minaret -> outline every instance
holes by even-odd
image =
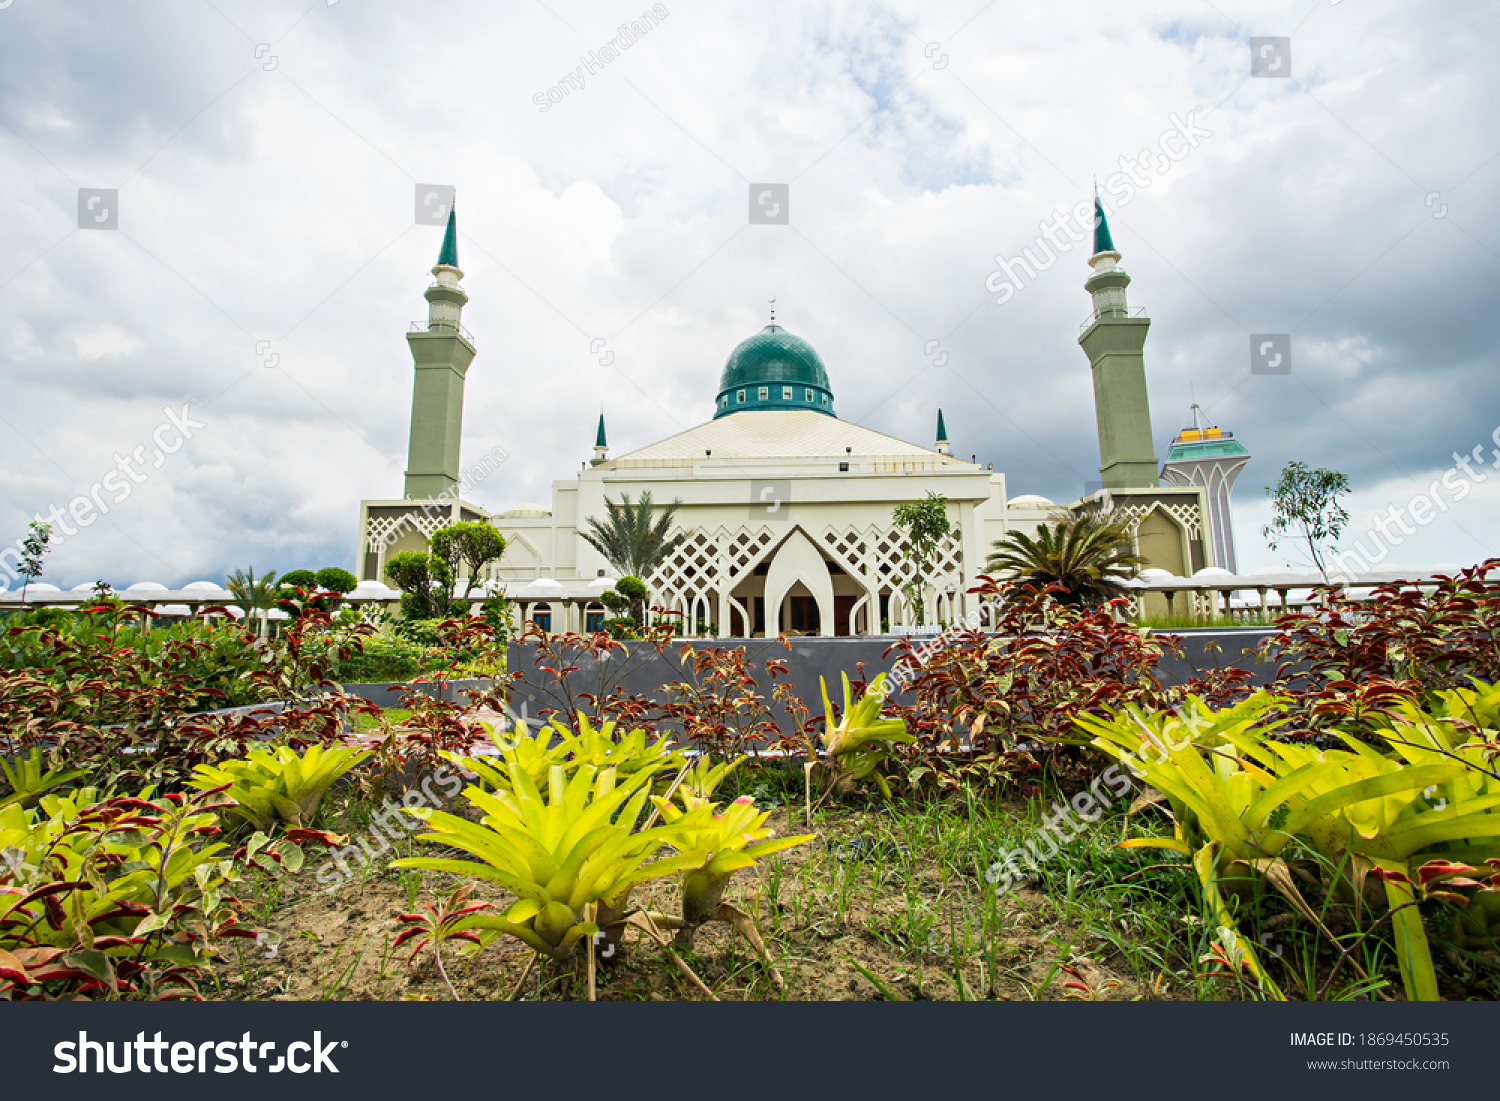
[[[599,418],[594,451],[594,457],[590,462],[590,466],[597,466],[607,460],[607,446],[604,416],[601,410]]]
[[[1202,423],[1200,406],[1194,401],[1181,431],[1173,440],[1168,458],[1161,468],[1161,477],[1168,484],[1175,486],[1206,486],[1210,531],[1216,564],[1234,573],[1238,573],[1231,513],[1231,492],[1237,477],[1251,457],[1247,449],[1234,438],[1232,433]]]
[[[935,450],[943,455],[951,454],[951,448],[948,439],[942,410],[938,409],[938,414]]]
[[[461,309],[469,299],[459,282],[465,274],[457,267],[456,212],[451,209],[437,263],[431,270],[435,280],[423,294],[429,304],[428,322],[413,324],[407,338],[414,363],[415,372],[404,497],[424,499],[452,496],[458,483],[464,383],[467,370],[477,352],[471,338],[460,326]]]
[[[1121,255],[1114,246],[1102,206],[1096,194],[1094,252],[1089,261],[1094,273],[1084,285],[1093,298],[1093,312],[1085,322],[1079,342],[1091,363],[1101,459],[1100,470],[1103,488],[1154,487],[1159,483],[1154,453],[1142,349],[1150,323],[1146,316],[1129,316],[1125,294],[1131,278],[1118,265]]]

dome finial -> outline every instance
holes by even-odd
[[[775,304],[776,300],[775,296],[772,296],[769,301],[770,305],[770,324],[775,325]]]

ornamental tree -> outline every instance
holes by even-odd
[[[506,539],[493,525],[482,521],[460,521],[435,531],[429,541],[431,553],[443,560],[451,577],[457,578],[461,564],[467,567],[468,573],[464,597],[468,597],[476,585],[480,583],[484,568],[501,557],[506,547]]]
[[[909,544],[903,556],[915,563],[910,581],[900,586],[905,604],[915,611],[917,626],[925,624],[925,609],[922,598],[931,566],[941,542],[950,534],[952,526],[946,511],[947,498],[930,490],[925,499],[899,504],[893,512],[893,524],[906,534]]]
[[[1306,545],[1313,564],[1327,581],[1326,558],[1332,551],[1350,517],[1337,501],[1338,495],[1351,492],[1347,476],[1339,472],[1321,468],[1314,470],[1302,462],[1294,461],[1284,466],[1276,487],[1266,487],[1266,494],[1272,497],[1275,514],[1271,522],[1261,529],[1271,550],[1276,551],[1280,543],[1288,540]]]

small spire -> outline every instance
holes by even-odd
[[[1093,250],[1095,254],[1103,252],[1118,252],[1113,242],[1103,207],[1096,190],[1095,199],[1095,218]]]
[[[935,450],[941,454],[951,454],[951,448],[948,439],[943,413],[939,408],[938,415]]]
[[[602,410],[599,416],[595,447],[600,448],[607,447],[604,417]]]
[[[774,296],[769,300],[770,306],[770,323],[773,327],[775,324],[775,305],[776,299]]]
[[[450,209],[445,231],[436,266],[449,266],[455,268],[459,267],[457,250],[456,231],[456,209]]]

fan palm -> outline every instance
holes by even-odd
[[[1038,528],[1035,537],[1013,530],[994,543],[994,552],[987,558],[986,571],[992,575],[1009,572],[1018,580],[1038,585],[1055,582],[1064,586],[1068,593],[1060,598],[1063,602],[1095,606],[1129,593],[1119,582],[1144,563],[1135,551],[1130,531],[1121,523],[1100,512],[1087,512],[1076,516],[1062,511]]]
[[[237,604],[250,616],[260,611],[260,633],[264,635],[267,624],[267,613],[275,605],[279,592],[275,570],[256,579],[253,566],[246,571],[235,570],[227,577],[225,587],[234,597]]]
[[[621,574],[645,579],[686,536],[686,532],[670,530],[675,511],[683,504],[680,497],[663,508],[660,515],[653,520],[653,502],[649,491],[642,491],[637,502],[632,504],[629,493],[622,493],[618,505],[605,497],[607,520],[603,522],[593,516],[588,519],[589,530],[580,533]]]

